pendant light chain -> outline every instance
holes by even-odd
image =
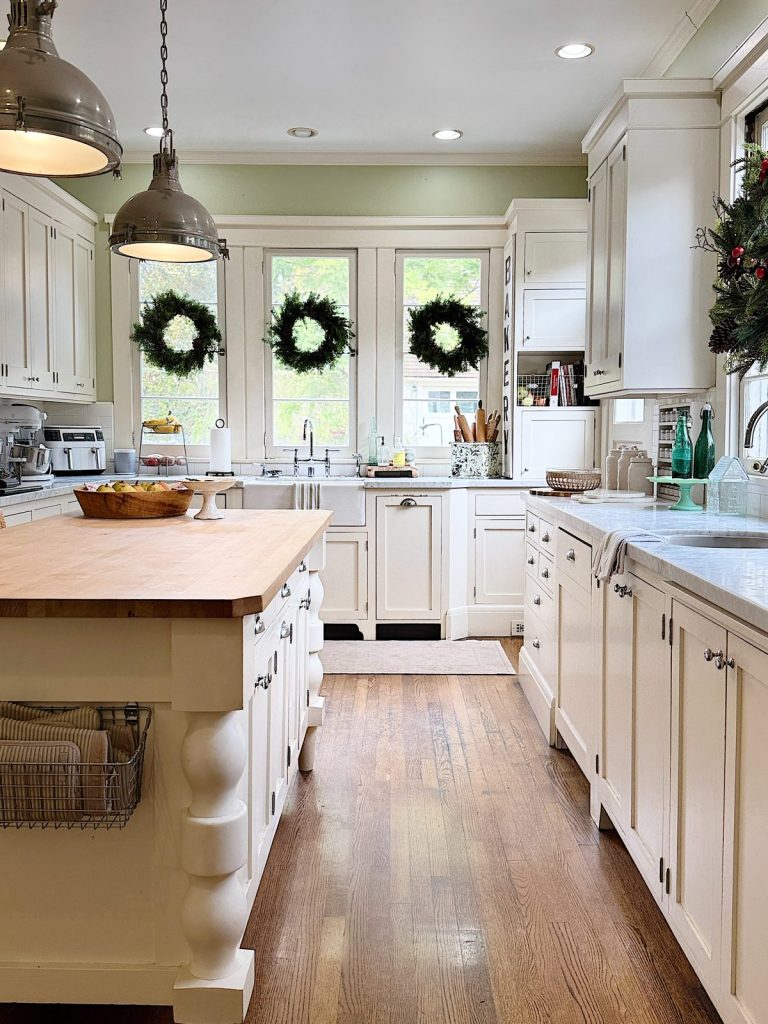
[[[160,26],[161,38],[160,57],[161,55],[161,70],[160,77],[162,89],[161,94],[161,106],[163,132],[165,136],[169,130],[168,107],[168,98],[167,89],[168,81],[167,60],[168,56],[167,39],[168,26],[166,16],[167,12],[168,0],[160,0],[161,22]]]

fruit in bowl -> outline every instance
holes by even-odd
[[[176,483],[170,485],[160,481],[140,482],[115,481],[113,485],[105,482],[100,485],[87,484],[76,487],[74,493],[85,517],[107,519],[142,519],[175,517],[185,515],[193,498],[193,491]]]

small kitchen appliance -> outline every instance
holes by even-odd
[[[34,406],[10,400],[0,400],[0,492],[36,489],[49,480],[50,460],[50,451],[35,440],[47,416]]]
[[[101,426],[90,426],[52,425],[45,428],[44,434],[45,442],[52,452],[52,468],[55,475],[98,475],[106,470],[106,449],[103,432]]]

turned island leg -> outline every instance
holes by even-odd
[[[182,908],[182,928],[191,952],[189,964],[180,972],[174,987],[174,1019],[181,1024],[239,1024],[243,1021],[254,983],[254,952],[239,948],[248,916],[246,895],[238,873],[246,863],[248,851],[248,816],[246,807],[236,792],[247,761],[246,741],[236,712],[215,713],[193,712],[181,751],[182,768],[191,791],[191,801],[181,824],[181,864],[190,881]]]
[[[309,652],[307,685],[309,690],[308,726],[299,757],[299,769],[303,772],[312,771],[314,766],[315,748],[318,728],[323,724],[324,700],[319,693],[323,678],[323,667],[319,656],[324,644],[324,632],[320,612],[324,596],[324,589],[319,574],[325,567],[325,548],[324,541],[310,552],[307,562],[310,575],[309,586],[310,600],[308,630],[308,648]]]

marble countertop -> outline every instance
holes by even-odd
[[[665,543],[637,542],[628,545],[628,554],[631,560],[764,632],[768,632],[768,549],[730,549],[693,547],[673,544],[667,539]],[[561,526],[598,541],[609,531],[624,529],[642,529],[670,538],[677,534],[718,534],[745,535],[758,534],[768,538],[768,521],[749,516],[735,517],[693,512],[673,512],[667,504],[639,509],[606,505],[587,506],[568,499],[529,497],[527,503],[532,511],[555,520]]]

